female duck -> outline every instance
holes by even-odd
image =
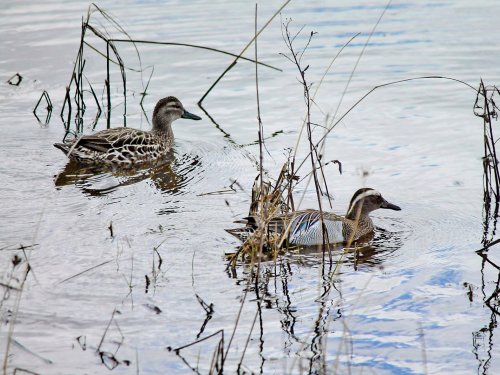
[[[390,209],[400,211],[400,207],[386,201],[378,191],[370,188],[362,188],[355,192],[351,200],[345,217],[329,212],[323,212],[323,221],[326,230],[325,243],[353,243],[373,233],[374,226],[369,214],[378,208]],[[323,244],[323,235],[324,231],[321,222],[321,213],[317,210],[304,210],[282,215],[271,218],[267,226],[270,234],[276,234],[286,238],[289,244],[309,246]],[[256,218],[250,216],[247,220],[247,226],[243,228],[226,230],[244,241],[258,226]]]
[[[103,130],[90,135],[84,135],[66,144],[58,143],[53,145],[61,150],[71,159],[81,163],[131,165],[146,162],[152,162],[166,155],[172,146],[174,137],[171,125],[173,121],[182,118],[200,121],[200,117],[185,110],[180,101],[172,95],[161,100],[156,104],[153,114],[153,126],[151,131],[146,131],[122,127]]]

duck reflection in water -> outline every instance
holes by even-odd
[[[56,187],[61,187],[70,185],[74,185],[78,187],[85,193],[96,196],[103,196],[112,192],[119,188],[135,184],[149,179],[152,183],[159,191],[168,193],[174,195],[181,194],[187,183],[201,166],[201,161],[199,156],[194,156],[190,154],[185,154],[177,157],[172,151],[168,157],[163,159],[161,163],[143,163],[139,166],[135,166],[127,168],[116,168],[110,165],[84,165],[75,161],[68,162],[65,167],[55,178],[54,182]]]
[[[342,244],[332,244],[324,248],[324,253],[325,257],[323,258],[323,246],[303,246],[295,253],[292,252],[290,256],[294,262],[298,262],[313,266],[317,266],[319,262],[326,263],[332,262],[335,265],[338,261],[347,266],[351,265],[356,270],[359,268],[383,267],[383,263],[389,258],[403,245],[406,234],[406,230],[402,229],[394,231],[375,226],[375,230],[369,235],[364,237],[364,242],[351,245],[351,247],[347,247]],[[391,218],[392,223],[398,226],[403,224],[397,218]]]
[[[285,246],[279,253],[269,252],[264,252],[260,261],[275,263],[276,257],[281,261],[293,264],[298,264],[308,267],[317,267],[322,264],[326,267],[330,263],[334,265],[339,262],[347,266],[351,266],[356,270],[359,268],[370,268],[375,267],[382,268],[384,262],[394,254],[403,244],[408,232],[401,220],[396,218],[390,218],[393,228],[390,230],[381,228],[376,226],[374,232],[364,238],[365,242],[354,244],[348,247],[341,243],[336,244],[308,246]],[[228,274],[231,278],[238,278],[237,273],[239,266],[247,267],[248,263],[247,261],[252,262],[252,258],[250,257],[238,263],[232,263],[233,267],[228,267],[228,271],[233,271]],[[227,259],[232,259],[238,252],[227,252]]]

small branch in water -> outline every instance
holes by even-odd
[[[5,251],[3,250],[12,251],[20,250],[22,251],[29,250],[33,250],[34,247],[40,245],[38,244],[27,245],[19,244],[21,245],[16,245],[18,246],[14,248],[11,246],[17,246],[15,245],[9,245],[2,248],[0,248],[0,251]]]
[[[49,95],[48,92],[44,90],[33,110],[33,113],[39,123],[45,126],[50,122],[53,106]],[[44,99],[46,104],[45,108],[47,112],[46,117],[44,122],[42,122],[37,114],[37,112],[38,108],[42,101],[42,99]]]
[[[310,90],[311,86],[308,82],[305,74],[309,67],[302,68],[302,60],[303,56],[310,44],[315,32],[311,31],[305,46],[300,53],[296,51],[294,44],[294,40],[300,33],[302,29],[292,38],[289,27],[292,21],[288,20],[283,26],[283,38],[287,47],[290,52],[290,56],[284,56],[297,67],[299,75],[299,81],[302,85],[305,104],[306,104],[306,117],[305,126],[309,147],[309,151],[308,158],[311,163],[311,176],[314,182],[323,235],[323,259],[325,255],[325,250],[328,251],[330,262],[332,259],[329,245],[328,234],[323,217],[323,211],[321,197],[323,195],[323,186],[325,190],[326,196],[330,196],[318,150],[318,145],[314,143],[312,135],[311,110],[311,95]],[[318,174],[318,169],[321,174],[322,182],[320,180]],[[330,201],[330,207],[332,206]]]
[[[226,189],[221,190],[217,191],[210,192],[198,194],[197,196],[217,195],[225,194],[229,194],[237,192],[237,191],[234,187],[235,184],[237,186],[241,189],[239,190],[243,190],[242,186],[236,181],[238,180],[233,180],[229,187]]]
[[[9,85],[18,86],[19,86],[23,79],[23,77],[18,73],[16,73],[6,81]]]
[[[166,348],[169,351],[173,351],[177,354],[182,350],[207,340],[211,338],[220,334],[221,334],[222,339],[223,341],[224,335],[224,331],[225,330],[221,329],[208,336],[185,345],[177,348],[171,348],[170,346]]]
[[[145,276],[145,293],[147,294],[149,290],[150,283],[151,283],[149,278],[147,274]]]
[[[18,341],[16,339],[12,339],[12,341],[17,347],[30,354],[44,362],[46,364],[51,364],[55,363],[53,361],[46,358],[45,358],[29,349],[22,344]]]
[[[206,314],[205,320],[200,328],[200,330],[196,337],[198,339],[203,333],[208,323],[212,318],[214,313],[214,305],[213,303],[207,304],[199,295],[195,293],[195,296],[201,306],[204,310]]]
[[[74,275],[67,278],[59,282],[58,284],[61,284],[71,280],[83,274],[93,270],[97,268],[107,264],[113,261],[114,260],[109,260],[96,265],[91,267]]]
[[[13,374],[15,375],[20,374],[18,375],[23,375],[27,374],[32,375],[39,375],[41,374],[25,369],[15,367]]]

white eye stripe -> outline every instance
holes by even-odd
[[[182,106],[178,103],[176,102],[166,103],[166,108],[171,109],[182,109]]]
[[[376,190],[368,190],[358,195],[352,203],[349,208],[348,213],[352,212],[351,211],[356,205],[359,201],[369,196],[381,196],[380,192],[379,192]]]

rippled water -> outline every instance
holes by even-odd
[[[1,269],[4,297],[2,301],[1,352],[6,374],[21,368],[44,374],[108,373],[105,364],[122,373],[190,373],[188,365],[206,374],[221,334],[179,352],[167,351],[224,330],[225,373],[234,373],[242,360],[241,372],[270,374],[293,373],[462,374],[499,372],[500,366],[495,313],[484,305],[499,274],[474,252],[482,246],[482,122],[472,112],[476,92],[457,82],[433,79],[408,82],[377,89],[344,118],[327,139],[324,160],[340,159],[343,173],[333,164],[325,168],[337,212],[343,213],[352,194],[359,186],[372,186],[403,209],[399,212],[376,212],[373,216],[379,229],[371,246],[358,255],[346,254],[340,270],[323,267],[319,254],[290,255],[275,263],[262,263],[258,288],[248,282],[249,268],[240,264],[234,273],[228,270],[224,254],[235,250],[239,243],[223,230],[248,212],[251,187],[258,170],[257,121],[254,65],[241,60],[206,98],[203,105],[212,120],[195,104],[232,61],[230,56],[185,47],[138,45],[146,83],[155,66],[144,104],[147,119],[139,104],[143,88],[139,72],[127,71],[127,126],[148,129],[153,104],[164,95],[177,95],[188,110],[203,117],[200,122],[175,122],[176,146],[172,163],[158,170],[115,173],[74,170],[51,144],[62,140],[66,132],[59,116],[80,41],[81,21],[89,5],[79,1],[49,1],[39,4],[12,2],[1,7],[0,85]],[[260,101],[266,141],[265,168],[276,177],[290,147],[295,147],[305,109],[296,69],[280,53],[287,53],[279,25],[291,17],[294,32],[305,26],[295,42],[302,47],[312,30],[317,32],[303,58],[313,90],[340,48],[353,36],[360,33],[339,56],[318,91],[312,122],[324,124],[326,114],[342,114],[374,86],[413,77],[443,75],[477,86],[481,77],[487,85],[500,82],[498,43],[500,5],[495,1],[392,2],[370,39],[343,98],[342,93],[386,2],[364,0],[291,2],[260,36],[258,46],[259,59],[284,71],[259,67]],[[254,35],[254,2],[201,1],[152,1],[102,2],[98,5],[111,13],[134,39],[189,43],[212,47],[238,54]],[[100,97],[104,97],[105,59],[87,50],[85,76]],[[112,67],[112,124],[122,125],[124,108],[118,68]],[[31,112],[44,89],[49,93],[55,108],[49,125],[41,126]],[[303,184],[296,190],[302,208],[317,206],[314,188]],[[282,4],[274,1],[258,3],[259,26],[263,25]],[[122,44],[119,52],[132,69],[140,68],[135,50]],[[90,133],[96,109],[90,104],[85,115],[84,133]],[[31,269],[21,291],[5,286],[20,287],[27,256]],[[110,23],[95,13],[95,25],[112,32]],[[17,71],[24,77],[19,87],[5,83]],[[298,159],[306,156],[306,143],[298,146]],[[95,349],[109,353],[103,364]],[[103,51],[106,46],[95,38],[89,40]],[[23,263],[12,268],[15,254]],[[107,126],[103,115],[96,128]],[[254,57],[253,45],[244,56]]]

